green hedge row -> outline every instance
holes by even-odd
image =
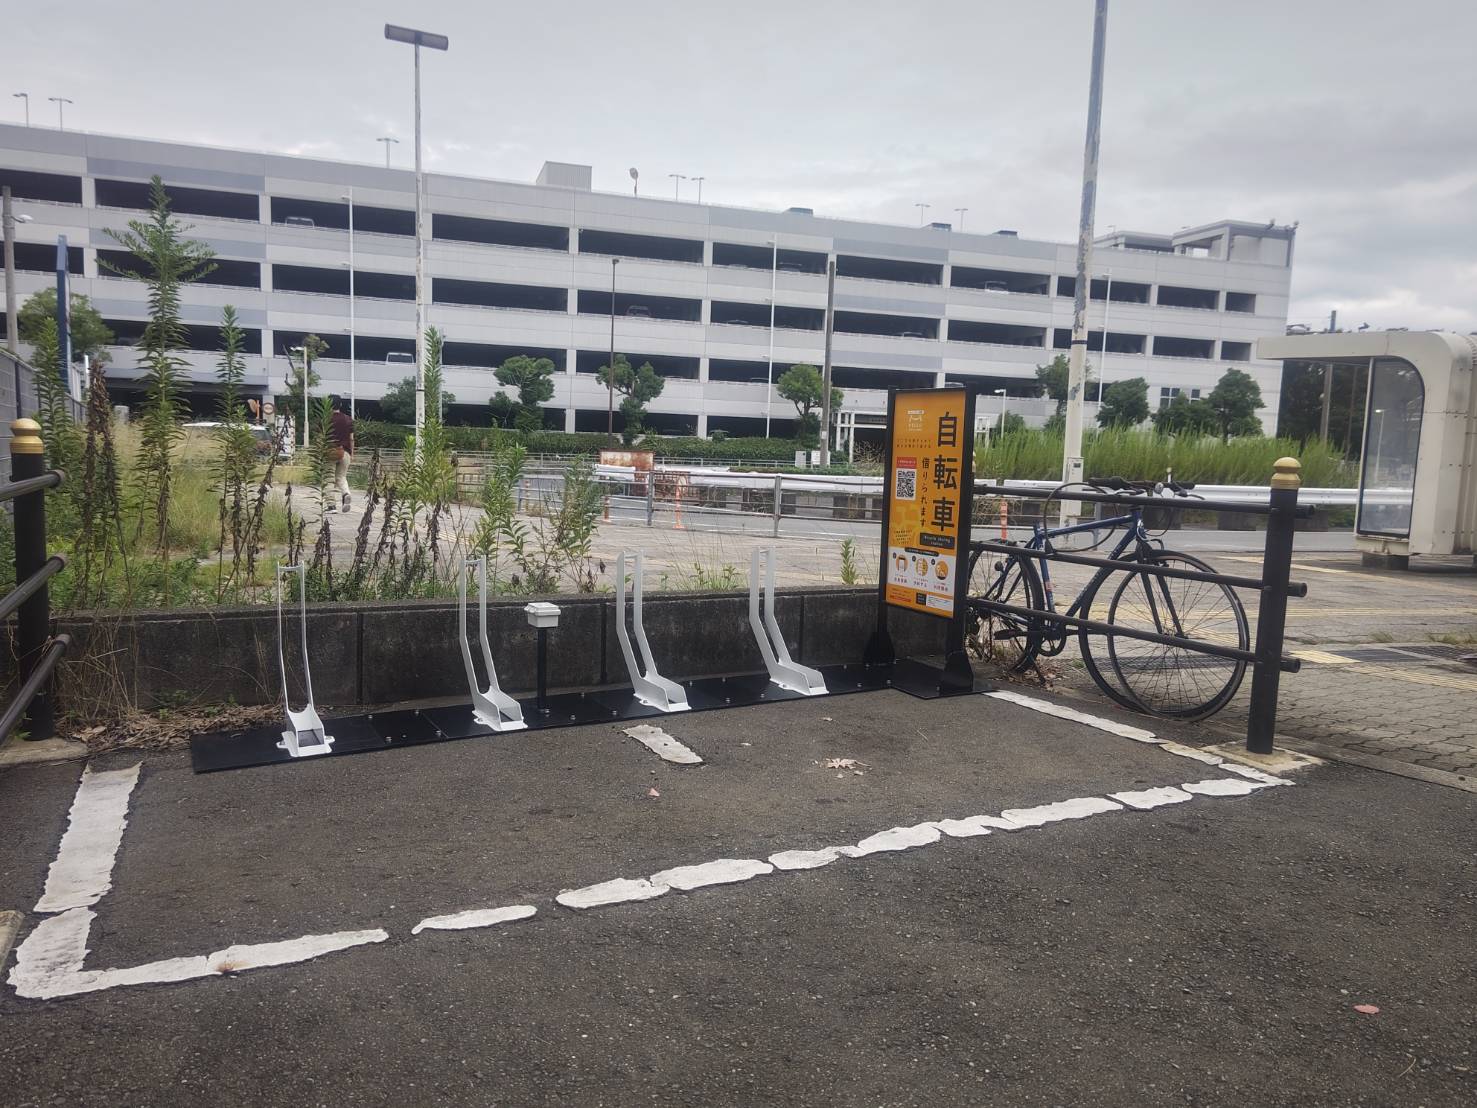
[[[596,454],[610,445],[608,436],[600,432],[520,431],[486,427],[451,426],[446,428],[454,449],[469,452],[491,452],[503,444],[518,442],[533,454]],[[668,436],[647,435],[637,448],[653,451],[657,456],[698,460],[793,461],[795,444],[789,439],[729,438],[718,441],[692,436]],[[358,419],[355,426],[356,443],[360,450],[385,449],[402,449],[412,429],[408,426]]]

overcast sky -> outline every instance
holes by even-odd
[[[251,4],[213,0],[67,0],[6,21],[8,90],[30,92],[33,122],[55,125],[54,95],[69,96],[68,128],[368,161],[383,158],[376,136],[398,135],[397,164],[410,164],[410,50],[382,39],[382,23],[398,21],[450,36],[450,52],[424,55],[424,111],[428,169],[531,181],[546,158],[594,165],[596,189],[626,189],[628,165],[640,167],[643,189],[670,195],[669,172],[705,176],[704,200],[754,207],[812,206],[818,214],[915,224],[923,201],[929,218],[957,222],[960,206],[968,229],[1016,228],[1023,236],[1069,241],[1076,236],[1092,0],[747,0],[739,4],[645,0],[395,0],[256,0]],[[1317,323],[1338,307],[1341,325],[1477,328],[1477,6],[1466,0],[1110,0],[1098,229],[1168,231],[1225,217],[1299,223],[1291,321]],[[5,98],[18,121],[22,102]]]

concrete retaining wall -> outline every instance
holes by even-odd
[[[235,608],[69,617],[58,620],[58,630],[71,632],[76,645],[63,666],[63,696],[72,706],[133,704],[144,708],[183,703],[271,703],[280,697],[274,608]],[[456,604],[445,600],[310,606],[307,632],[317,703],[338,707],[468,695],[457,636]],[[649,596],[644,605],[646,631],[663,675],[679,678],[762,670],[763,666],[747,622],[748,593],[685,593]],[[795,659],[814,665],[859,661],[875,622],[875,589],[780,590],[776,615]],[[616,634],[614,598],[607,596],[556,597],[563,614],[549,641],[550,687],[557,690],[628,682]],[[494,601],[489,606],[489,636],[502,685],[515,692],[532,691],[535,681],[535,632],[526,625],[521,599]],[[899,655],[927,656],[942,653],[945,621],[893,610],[889,623]],[[299,697],[295,618],[286,621],[293,698]]]

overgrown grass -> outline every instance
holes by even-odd
[[[1357,482],[1357,469],[1323,441],[1251,436],[1222,441],[1215,437],[1166,436],[1150,431],[1107,429],[1088,433],[1084,439],[1085,473],[1089,476],[1118,476],[1133,480],[1161,480],[1171,473],[1176,480],[1208,484],[1266,485],[1271,478],[1275,461],[1284,456],[1297,457],[1302,464],[1302,484],[1311,487],[1353,487]],[[1050,480],[1061,474],[1063,443],[1062,435],[1042,430],[1028,429],[1005,433],[975,447],[976,477],[1036,480]]]

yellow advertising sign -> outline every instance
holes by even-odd
[[[960,535],[968,516],[966,452],[972,439],[967,421],[968,402],[964,390],[899,391],[893,394],[890,453],[887,472],[888,521],[885,599],[888,604],[941,617],[951,617],[955,614],[958,576],[967,566],[967,548]]]

